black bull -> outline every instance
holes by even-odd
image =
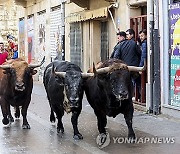
[[[72,111],[72,115],[71,120],[73,126],[74,132],[74,139],[82,139],[83,137],[79,132],[77,125],[78,123],[78,118],[80,113],[82,109],[82,104],[83,92],[84,92],[83,88],[83,84],[84,80],[83,79],[89,77],[88,73],[82,73],[81,69],[76,65],[69,62],[63,61],[55,61],[51,63],[46,67],[44,74],[43,82],[46,90],[47,95],[51,109],[50,122],[55,122],[54,112],[55,112],[58,120],[57,127],[57,132],[64,132],[64,129],[62,121],[62,117],[64,114],[64,109],[67,113]]]
[[[25,129],[30,129],[30,126],[28,122],[26,117],[27,115],[27,111],[29,104],[31,100],[31,96],[33,84],[33,80],[32,75],[36,74],[38,72],[33,68],[39,67],[44,63],[45,57],[44,58],[40,64],[29,64],[28,66],[28,63],[21,59],[11,60],[2,65],[0,65],[0,103],[3,116],[3,117],[2,121],[5,126],[9,123],[14,121],[14,119],[11,114],[10,105],[14,107],[15,107],[16,111],[15,112],[15,117],[18,118],[20,117],[20,111],[19,107],[21,106],[22,108],[21,112],[23,117],[23,123],[22,128]]]
[[[115,117],[120,113],[124,114],[124,116],[126,123],[128,127],[128,137],[133,138],[135,138],[135,134],[132,127],[132,122],[133,114],[134,110],[132,100],[132,82],[129,70],[134,71],[140,71],[144,70],[143,66],[142,68],[130,66],[125,65],[122,61],[115,59],[111,59],[109,60],[108,60],[103,63],[99,64],[97,71],[94,66],[93,70],[94,76],[89,78],[86,82],[85,87],[85,91],[87,98],[87,99],[94,111],[97,117],[98,123],[98,127],[99,133],[103,136],[107,133],[105,129],[107,122],[107,117],[105,116]]]

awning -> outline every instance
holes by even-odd
[[[66,22],[69,23],[84,21],[92,19],[103,18],[107,18],[108,16],[108,7],[103,7],[105,8],[100,8],[95,10],[87,11],[79,12],[71,14],[70,15],[66,17]]]

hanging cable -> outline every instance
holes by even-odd
[[[112,6],[108,7],[108,11],[111,17],[114,27],[116,32],[118,32],[118,30],[115,23],[112,13],[109,8]]]

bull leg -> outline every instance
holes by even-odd
[[[7,105],[8,113],[8,118],[11,124],[11,122],[14,122],[14,118],[12,116],[10,108],[10,105]]]
[[[53,123],[55,123],[55,117],[54,112],[51,107],[50,121]]]
[[[109,134],[106,130],[105,128],[107,124],[107,119],[106,115],[102,113],[96,112],[96,114],[98,122],[98,129],[100,134],[99,134],[96,139],[97,145],[100,147],[98,148],[102,148],[106,146],[110,143],[110,138]]]
[[[124,112],[124,117],[127,125],[128,127],[128,138],[130,138],[135,139],[135,135],[134,131],[132,127],[132,123],[133,113],[134,111],[133,104],[130,109],[125,113]]]
[[[64,129],[62,121],[62,116],[63,118],[64,113],[59,116],[57,116],[58,121],[57,128],[57,132],[60,133],[58,132],[64,133]]]
[[[20,111],[19,106],[16,106],[15,109],[15,115],[14,113],[15,117],[15,118],[19,118],[20,116]]]
[[[80,109],[72,111],[72,115],[71,120],[73,126],[74,134],[73,138],[76,140],[83,139],[83,138],[82,134],[80,134],[77,126],[78,124],[78,118],[81,112],[82,107],[81,109],[80,107]]]
[[[29,104],[28,102],[26,105],[26,102],[24,106],[22,106],[21,113],[23,117],[23,121],[22,128],[25,129],[30,129],[30,126],[27,120],[27,111]]]
[[[64,129],[62,121],[62,118],[64,114],[64,109],[62,109],[58,107],[54,106],[56,107],[52,108],[54,109],[50,111],[54,111],[56,114],[58,120],[57,127],[57,133],[62,132],[60,133],[64,133]],[[52,113],[53,112],[51,112],[51,113]]]
[[[103,134],[101,133],[106,134],[106,132],[105,128],[107,124],[107,120],[106,115],[99,113],[97,112],[99,111],[95,112],[96,116],[97,116],[98,130],[100,134]]]
[[[0,101],[2,113],[3,116],[2,123],[5,125],[9,124],[8,113],[8,109],[6,104],[7,102],[3,99],[5,98],[0,97]]]

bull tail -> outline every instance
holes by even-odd
[[[56,118],[55,117],[54,112],[51,107],[50,121],[53,123],[55,123]]]

